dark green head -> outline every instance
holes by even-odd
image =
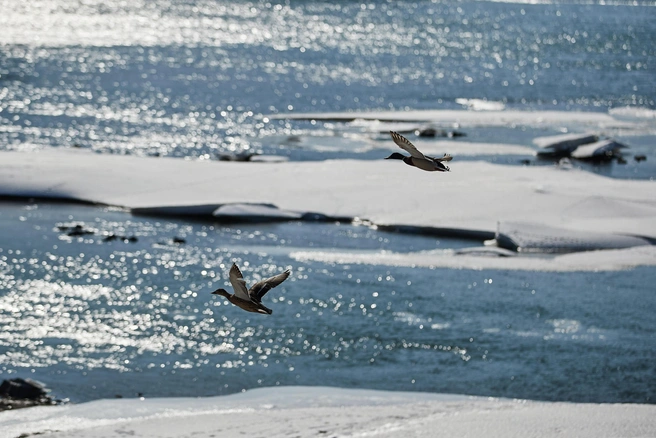
[[[385,159],[393,159],[402,160],[406,157],[400,153],[396,152],[395,152]]]
[[[231,295],[224,289],[221,288],[211,293],[213,294],[217,294],[223,296],[227,298],[230,298]]]

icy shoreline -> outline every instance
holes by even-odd
[[[242,163],[94,154],[87,151],[58,149],[30,152],[0,151],[0,196],[78,201],[129,208],[135,214],[183,217],[215,221],[343,221],[358,220],[384,229],[444,236],[470,237],[482,241],[496,236],[499,246],[513,250],[550,253],[629,248],[652,245],[656,238],[656,199],[653,182],[610,179],[575,169],[552,167],[524,167],[475,162],[455,162],[452,172],[436,175],[390,161],[331,160],[318,162]]]
[[[266,116],[267,119],[309,120],[324,121],[347,122],[359,121],[378,122],[414,122],[443,125],[474,127],[486,126],[490,127],[525,126],[559,126],[569,123],[574,123],[578,126],[584,126],[590,129],[617,129],[640,130],[653,126],[652,122],[653,114],[648,111],[643,113],[631,108],[624,108],[623,111],[616,111],[612,113],[576,111],[527,111],[507,109],[499,109],[478,111],[466,110],[428,110],[384,111],[368,111],[309,113],[296,112],[272,114]]]
[[[324,387],[276,387],[251,390],[228,396],[201,398],[139,399],[100,400],[76,405],[34,408],[0,414],[0,437],[7,438],[37,434],[49,437],[71,438],[76,437],[118,437],[129,435],[138,437],[249,436],[287,437],[296,436],[349,436],[414,437],[463,436],[510,437],[531,436],[540,437],[563,436],[593,437],[650,436],[656,434],[656,406],[633,404],[595,404],[529,401],[423,393],[344,389]]]

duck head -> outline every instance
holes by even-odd
[[[406,157],[400,153],[396,152],[395,152],[385,159],[393,159],[402,160]]]
[[[224,289],[221,288],[211,293],[213,294],[217,294],[223,296],[227,298],[230,298],[231,295]]]

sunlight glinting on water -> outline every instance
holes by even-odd
[[[553,4],[501,6],[483,2],[457,3],[367,3],[283,5],[265,2],[226,4],[208,1],[186,2],[73,2],[34,0],[8,3],[0,19],[1,58],[0,79],[7,79],[0,92],[0,119],[6,120],[0,134],[8,148],[28,148],[32,145],[78,145],[99,151],[213,158],[216,153],[263,149],[289,153],[290,146],[281,144],[279,136],[291,135],[295,127],[283,121],[265,122],[260,115],[278,112],[455,106],[457,98],[481,98],[475,89],[488,89],[490,99],[502,104],[556,107],[575,105],[598,109],[619,103],[648,106],[648,58],[654,51],[642,43],[650,38],[639,25],[628,28],[592,21],[579,6]],[[609,64],[612,69],[635,72],[634,90],[611,102],[604,99],[584,73],[590,69],[602,72]],[[522,28],[522,17],[542,16],[549,26]],[[554,100],[554,86],[564,96]],[[571,62],[570,57],[583,59],[583,65]],[[562,72],[568,72],[568,83],[562,82]]]

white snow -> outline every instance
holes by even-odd
[[[625,107],[613,108],[609,110],[609,114],[616,118],[639,119],[656,119],[656,110],[651,109],[642,107],[631,107],[627,106]]]
[[[464,251],[453,250],[449,249],[403,253],[384,251],[330,251],[312,250],[294,251],[289,255],[294,259],[300,261],[317,261],[325,263],[378,265],[410,267],[468,269],[480,270],[487,269],[506,269],[532,271],[568,272],[577,271],[609,271],[629,269],[639,266],[656,266],[656,246],[641,246],[619,250],[599,250],[564,254],[548,257],[511,257],[507,252],[485,248],[468,248]]]
[[[611,139],[607,139],[589,144],[578,146],[571,154],[572,157],[577,158],[594,158],[611,156],[617,154],[622,149],[627,148],[627,146]]]
[[[215,217],[222,218],[245,218],[243,219],[254,218],[283,219],[293,220],[294,219],[301,219],[301,214],[289,211],[281,210],[272,205],[262,204],[227,204],[219,207],[211,214]]]
[[[228,396],[204,398],[133,399],[101,400],[82,404],[56,407],[40,407],[0,413],[0,438],[15,438],[23,434],[39,434],[48,438],[153,437],[165,438],[218,437],[306,437],[315,436],[338,437],[527,437],[577,436],[584,437],[654,436],[656,432],[656,406],[632,404],[593,404],[557,403],[433,394],[417,392],[395,392],[317,387],[275,387],[253,390]]]
[[[522,223],[522,229],[515,227],[514,236],[545,252],[562,251],[562,242],[584,243],[584,249],[614,249],[650,243],[639,237],[656,238],[656,187],[654,182],[611,179],[575,169],[562,169],[555,166],[512,166],[454,160],[448,173],[424,172],[395,160],[335,160],[319,162],[251,163],[207,161],[97,154],[82,150],[51,149],[32,152],[0,151],[0,195],[67,198],[131,208],[141,213],[202,215],[210,219],[217,216],[233,216],[269,219],[296,219],[307,213],[343,218],[359,218],[377,225],[394,225],[495,233],[500,224]],[[623,258],[612,266],[652,264],[648,248],[627,262],[627,253],[609,252]],[[518,261],[504,258],[509,269]]]
[[[326,120],[339,121],[368,120],[375,120],[392,122],[415,122],[430,123],[442,126],[478,127],[485,126],[500,126],[504,127],[513,126],[554,127],[575,126],[579,129],[599,130],[614,129],[641,130],[649,132],[653,132],[653,121],[647,118],[625,118],[623,113],[613,113],[565,111],[524,111],[507,109],[501,110],[492,109],[485,111],[457,110],[419,110],[397,111],[365,111],[322,113],[285,113],[266,115],[266,119]]]
[[[498,246],[524,252],[549,252],[556,253],[602,249],[615,249],[628,248],[636,246],[649,245],[649,241],[643,238],[629,235],[621,235],[586,231],[582,230],[573,231],[554,228],[534,223],[508,222],[499,223],[497,241]]]
[[[505,109],[505,105],[503,102],[483,100],[484,99],[478,99],[456,98],[455,102],[466,107],[471,110],[478,111],[489,111],[493,110],[497,111]]]

